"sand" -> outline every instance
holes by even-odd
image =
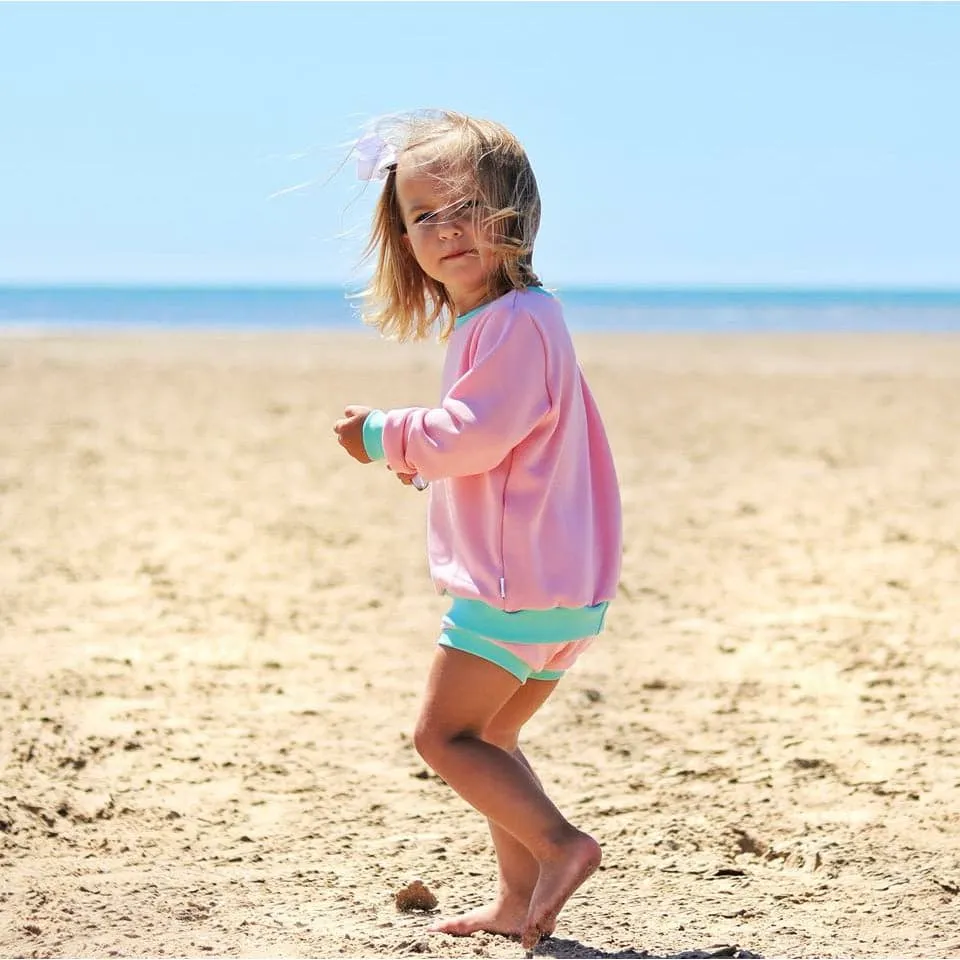
[[[446,914],[481,904],[493,891],[492,852],[481,819],[424,768],[409,739],[444,600],[432,594],[423,557],[425,497],[378,467],[353,464],[337,446],[330,425],[347,401],[384,405],[433,402],[439,373],[439,349],[381,344],[362,334],[5,334],[0,340],[0,955],[9,956],[522,956],[518,942],[489,934],[461,940],[425,932],[431,916],[396,910],[395,892],[420,877]],[[581,357],[607,419],[623,485],[626,544],[621,590],[604,635],[530,724],[526,751],[563,810],[604,845],[605,864],[571,901],[540,956],[628,958],[736,948],[759,956],[960,957],[960,338],[944,336],[630,336],[580,338]]]

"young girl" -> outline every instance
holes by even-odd
[[[366,296],[366,319],[397,339],[423,339],[437,329],[447,345],[440,406],[379,410],[350,405],[334,428],[343,449],[362,464],[381,459],[407,485],[418,477],[429,483],[428,538],[430,568],[436,589],[450,597],[414,738],[416,749],[435,772],[488,820],[499,868],[499,892],[492,904],[438,924],[431,929],[462,936],[480,930],[520,936],[527,951],[553,932],[557,916],[569,897],[596,869],[602,857],[598,842],[569,823],[546,794],[518,744],[520,731],[599,632],[618,583],[621,554],[620,498],[613,460],[599,412],[580,370],[558,300],[544,290],[531,265],[541,200],[532,170],[519,141],[497,123],[448,112],[404,118],[386,139],[370,135],[358,143],[361,179],[386,178],[374,217],[368,253],[376,253],[376,268]]]

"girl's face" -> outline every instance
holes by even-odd
[[[451,196],[436,174],[415,163],[415,157],[404,153],[398,162],[396,178],[397,197],[405,230],[404,239],[421,269],[429,276],[444,286],[451,298],[459,315],[485,302],[488,297],[488,278],[499,265],[476,222],[479,212],[475,200]]]

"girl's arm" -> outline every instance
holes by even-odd
[[[546,348],[542,332],[529,314],[520,311],[509,316],[504,323],[490,323],[480,332],[473,364],[454,384],[438,408],[412,408],[370,413],[364,424],[364,442],[368,455],[382,454],[394,472],[418,473],[426,480],[481,474],[497,466],[551,410],[551,398],[547,382]]]

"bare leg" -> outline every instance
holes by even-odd
[[[518,903],[522,903],[524,908],[524,918],[539,877],[539,864],[522,843],[494,821],[487,820],[496,853],[499,874],[498,881],[501,896],[509,895]],[[512,753],[527,769],[541,791],[543,786],[518,746]],[[510,932],[519,934],[519,929]]]
[[[519,932],[528,950],[543,936],[552,931],[557,915],[567,900],[599,864],[601,855],[598,843],[569,824],[545,794],[523,758],[481,738],[493,720],[520,688],[519,681],[501,668],[469,654],[441,647],[437,652],[415,738],[417,749],[434,770],[470,804],[523,846],[538,865],[537,881]],[[495,914],[458,918],[445,932],[464,933],[497,925],[498,932],[515,932],[518,906],[514,901],[508,912],[504,904]],[[502,848],[519,887],[530,887],[526,861],[516,855],[516,848]]]
[[[520,937],[540,871],[539,864],[522,843],[493,820],[487,818],[498,864],[498,891],[493,902],[455,917],[442,919],[429,929],[463,937],[481,931]],[[482,732],[482,739],[511,753],[526,769],[540,790],[542,785],[518,745],[519,730],[551,694],[557,682],[530,680],[518,689]]]
[[[443,918],[430,927],[431,931],[466,937],[480,930],[510,936],[520,937],[529,909],[529,905],[539,877],[540,865],[522,843],[493,820],[487,820],[493,842],[498,866],[498,885],[497,894],[493,902],[450,918]]]

